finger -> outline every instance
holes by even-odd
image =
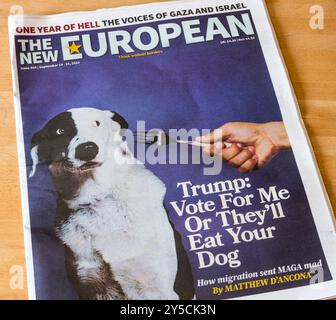
[[[213,157],[215,155],[215,151],[216,147],[214,144],[210,144],[207,146],[202,148],[204,149],[202,149],[203,153],[204,153],[209,156]]]
[[[227,129],[226,125],[223,125],[223,126],[219,128],[214,130],[208,134],[203,136],[199,137],[196,138],[196,141],[206,143],[212,143],[216,141],[223,140],[229,136],[230,134],[230,133]]]
[[[226,148],[225,144],[220,143],[222,142],[218,142],[214,144],[209,144],[208,146],[204,147],[203,148],[203,152],[208,155],[214,157],[212,156],[219,155],[223,152],[221,151]]]
[[[239,167],[244,164],[247,160],[251,159],[254,155],[249,149],[250,148],[244,148],[243,150],[234,157],[229,160],[229,164],[233,166],[238,168]]]
[[[242,173],[248,173],[252,172],[253,169],[257,166],[258,162],[258,158],[255,154],[253,157],[249,159],[245,162],[239,167],[239,171]]]
[[[212,157],[216,155],[221,157],[225,160],[228,160],[235,156],[241,151],[242,147],[240,144],[233,144],[229,147],[227,147],[223,144],[220,142],[218,142],[214,144],[210,144],[209,146],[203,148],[203,152],[208,155]]]
[[[249,146],[247,147],[251,153],[256,154],[256,148],[253,146]]]
[[[220,155],[223,159],[223,160],[228,161],[233,158],[237,156],[242,150],[242,146],[238,144],[232,144],[230,147],[219,150],[221,151],[216,154]]]

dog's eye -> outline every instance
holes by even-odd
[[[59,128],[58,130],[57,128],[56,134],[58,135],[62,135],[64,133],[64,129],[63,128]]]
[[[100,126],[100,122],[99,121],[95,121],[96,126],[99,127]]]

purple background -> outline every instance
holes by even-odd
[[[85,57],[80,65],[61,68],[54,68],[38,71],[19,71],[19,79],[27,163],[31,164],[29,153],[30,139],[51,117],[72,107],[87,106],[117,111],[125,117],[134,130],[137,120],[145,120],[148,128],[185,128],[212,129],[230,121],[264,122],[281,120],[279,108],[258,39],[239,43],[219,44],[220,38],[212,42],[188,45],[180,38],[172,42],[171,48],[165,49],[163,54],[131,59],[120,59],[109,54],[97,59]],[[211,250],[217,253],[239,249],[242,266],[237,269],[230,269],[226,266],[194,271],[194,280],[216,278],[221,276],[270,269],[276,266],[317,261],[321,258],[325,264],[325,260],[293,155],[291,151],[284,151],[266,167],[249,175],[254,188],[274,185],[291,190],[291,199],[283,203],[287,218],[270,223],[277,227],[275,239],[234,246],[230,246],[227,238],[225,247]],[[35,275],[37,299],[77,299],[76,294],[66,279],[62,244],[56,238],[53,229],[53,222],[56,204],[52,183],[45,167],[40,166],[34,178],[28,180]],[[148,167],[167,185],[166,206],[170,208],[169,202],[181,199],[180,191],[176,189],[176,183],[190,180],[195,184],[206,183],[241,177],[237,170],[225,165],[220,176],[202,176],[204,165],[157,165]],[[301,282],[266,288],[226,294],[224,298],[292,287],[309,283]],[[169,216],[180,232],[184,232],[184,220],[170,210]],[[211,299],[211,287],[197,289],[198,298]],[[213,235],[222,230],[219,225],[206,235]],[[325,280],[331,279],[329,269],[325,267]],[[195,253],[190,253],[191,262],[196,266]],[[215,195],[204,197],[204,200],[218,200]],[[59,35],[53,37],[53,44],[59,44]],[[249,212],[262,206],[257,205],[249,208]],[[133,30],[137,26],[122,29]],[[239,212],[248,212],[243,207]]]

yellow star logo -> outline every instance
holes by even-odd
[[[79,53],[80,53],[79,48],[82,46],[80,45],[76,45],[76,43],[74,42],[72,42],[71,46],[67,46],[67,47],[70,51],[70,54]]]

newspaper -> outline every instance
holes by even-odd
[[[264,3],[259,0],[224,1],[210,0],[167,2],[86,12],[44,16],[9,16],[9,24],[16,118],[29,297],[33,299],[172,299],[319,299],[332,297],[336,291],[335,231],[332,212]]]

